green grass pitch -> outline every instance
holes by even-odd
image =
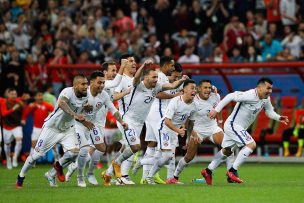
[[[15,202],[80,202],[104,202],[109,203],[116,202],[121,203],[128,202],[132,203],[137,202],[143,203],[154,202],[164,202],[168,203],[175,202],[181,202],[185,203],[192,202],[236,202],[240,203],[245,202],[287,202],[291,203],[304,202],[304,164],[244,164],[239,171],[240,177],[246,182],[243,184],[229,184],[226,182],[225,167],[221,166],[215,173],[213,181],[213,186],[208,186],[203,183],[192,183],[191,179],[200,177],[200,170],[208,164],[205,163],[191,165],[185,169],[180,178],[184,185],[153,185],[115,186],[106,187],[104,186],[92,186],[90,185],[86,188],[78,188],[76,185],[76,178],[75,173],[70,183],[59,183],[59,188],[50,188],[47,181],[43,177],[44,173],[50,168],[50,165],[39,165],[28,173],[24,185],[24,189],[15,189],[14,185],[16,177],[21,167],[8,171],[4,166],[0,166],[0,202],[6,203]],[[99,183],[103,183],[99,176],[101,170],[97,170],[96,173]],[[139,183],[141,171],[137,176],[132,179]],[[163,168],[160,176],[165,177],[166,172]]]

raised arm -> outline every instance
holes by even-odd
[[[135,74],[133,81],[133,85],[135,86],[140,83],[140,79],[142,75],[143,71],[144,68],[149,65],[153,63],[154,62],[150,59],[149,59],[145,61],[137,71]]]
[[[186,75],[183,75],[181,79],[172,83],[169,83],[162,85],[162,91],[164,91],[178,88],[185,80],[189,79],[190,78]]]
[[[106,80],[105,84],[105,88],[112,88],[117,87],[120,83],[122,79],[122,77],[126,64],[129,61],[126,59],[122,59],[121,65],[119,70],[117,74],[113,80]]]
[[[270,118],[277,121],[284,123],[286,125],[288,124],[289,120],[287,116],[282,116],[278,114],[275,112],[270,100],[270,98],[267,103],[266,101],[265,107],[264,107],[266,115]]]

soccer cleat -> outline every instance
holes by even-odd
[[[227,174],[227,178],[228,177],[233,181],[237,183],[243,183],[243,180],[242,180],[238,177],[235,175],[236,174],[230,171],[227,171],[226,176]]]
[[[12,159],[11,158],[7,158],[7,164],[6,162],[7,168],[7,169],[11,170],[12,168]]]
[[[156,173],[154,177],[154,182],[157,184],[166,184],[166,182],[160,178],[159,173]]]
[[[65,176],[65,181],[69,182],[71,178],[73,173],[74,173],[76,169],[77,168],[73,166],[77,163],[72,163],[68,166],[68,170]]]
[[[290,155],[290,153],[289,148],[284,148],[284,157],[289,157]]]
[[[170,178],[166,180],[166,184],[177,184],[178,182],[178,180],[173,177],[174,178]]]
[[[78,187],[86,187],[86,184],[83,176],[78,176],[77,179],[77,183]]]
[[[98,183],[94,174],[87,174],[87,178],[90,184],[94,185],[98,185]]]
[[[19,188],[17,189],[22,188],[23,188],[23,184],[25,177],[20,177],[18,174],[16,184],[16,188]]]
[[[136,175],[136,174],[141,167],[142,166],[140,162],[141,160],[141,158],[138,158],[133,167],[132,171],[132,175]]]
[[[118,165],[118,164],[114,162],[114,159],[112,162],[112,165],[114,169],[114,173],[117,178],[121,178],[121,165]]]
[[[298,157],[302,157],[303,148],[302,147],[298,147],[297,152],[295,156]]]
[[[51,176],[49,172],[46,172],[44,176],[48,181],[51,187],[58,187],[58,186],[56,182],[56,178],[52,176]]]
[[[102,177],[104,181],[104,185],[106,186],[110,186],[111,185],[111,181],[112,177],[107,175],[106,176],[106,171],[104,171],[101,173],[101,177]]]
[[[61,166],[59,162],[57,161],[56,163],[55,161],[54,168],[57,172],[57,177],[60,182],[64,182],[65,181],[65,177],[62,166]]]
[[[151,185],[155,185],[155,183],[153,177],[148,177],[145,179],[148,184]]]
[[[204,168],[201,172],[201,174],[204,178],[206,181],[207,185],[212,185],[212,174],[207,173],[207,170],[205,169]]]
[[[148,184],[147,180],[145,179],[141,179],[140,182],[140,184]]]
[[[230,177],[227,177],[227,182],[230,183],[237,183],[230,178]],[[234,172],[233,172],[235,176],[239,177],[238,174],[238,172],[236,171]]]
[[[124,185],[134,185],[135,183],[131,180],[129,176],[124,176],[126,177],[121,177],[120,180]]]
[[[17,157],[13,157],[12,166],[14,167],[18,167],[18,164]]]

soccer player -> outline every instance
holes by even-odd
[[[157,73],[154,69],[147,68],[148,65],[152,64],[152,60],[146,60],[136,73],[133,82],[133,88],[131,92],[131,96],[129,106],[124,115],[123,116],[123,120],[129,124],[129,129],[124,132],[123,138],[127,145],[120,155],[114,160],[112,162],[113,167],[115,172],[115,176],[121,181],[121,163],[127,159],[135,153],[140,150],[140,141],[139,137],[143,126],[150,109],[151,105],[154,100],[157,93],[171,89],[175,89],[181,85],[188,77],[184,76],[180,80],[173,83],[166,84],[162,85],[157,82],[158,78]],[[140,80],[143,73],[143,81]]]
[[[254,121],[259,112],[264,109],[268,117],[274,120],[287,124],[289,121],[287,116],[281,116],[274,112],[269,96],[272,92],[273,84],[272,80],[268,78],[261,78],[258,82],[256,88],[243,92],[237,91],[229,94],[222,100],[219,103],[208,115],[212,119],[214,119],[218,113],[228,104],[232,101],[237,102],[232,113],[230,115],[225,122],[224,127],[224,136],[222,144],[222,148],[215,156],[213,160],[205,170],[204,168],[201,172],[205,179],[208,185],[212,185],[212,174],[222,161],[232,154],[233,149],[235,146],[242,147],[231,168],[226,173],[227,177],[233,181],[239,183],[244,182],[238,176],[237,172],[241,164],[243,164],[247,158],[253,151],[256,147],[256,143],[247,131],[248,128]]]
[[[21,119],[23,111],[23,106],[24,106],[23,102],[21,98],[17,97],[17,92],[16,90],[12,88],[8,88],[7,93],[7,98],[1,102],[1,110],[3,126],[4,149],[7,161],[7,169],[12,169],[12,167],[17,167],[18,165],[18,160],[17,160],[20,152],[22,148],[22,142],[23,134],[21,124]],[[10,156],[11,150],[11,144],[14,139],[16,140],[15,149],[13,157],[13,161]]]
[[[56,174],[60,182],[65,182],[65,177],[62,169],[66,167],[77,157],[79,150],[79,145],[75,133],[74,124],[76,120],[80,122],[85,126],[90,129],[94,126],[91,122],[86,120],[83,114],[80,113],[84,110],[85,105],[88,101],[87,91],[88,85],[87,78],[83,75],[76,75],[73,79],[73,87],[69,87],[64,89],[59,96],[59,98],[54,111],[45,119],[43,127],[34,151],[31,155],[27,157],[26,161],[17,177],[16,188],[22,188],[26,173],[34,164],[34,163],[56,144],[59,143],[62,145],[65,152],[63,156],[55,163],[53,168],[44,175],[49,181],[51,186],[57,186],[55,178]]]
[[[124,130],[127,130],[127,124],[123,122],[120,115],[118,111],[113,104],[108,94],[104,90],[103,92],[104,87],[105,79],[103,72],[99,71],[91,73],[90,80],[90,85],[88,89],[88,105],[93,108],[89,111],[84,113],[86,119],[92,122],[95,126],[91,129],[88,129],[80,123],[78,122],[75,123],[76,134],[79,142],[80,148],[78,159],[78,174],[77,179],[79,187],[87,187],[84,178],[84,170],[86,163],[89,158],[90,154],[89,155],[90,144],[94,145],[97,150],[103,153],[106,151],[106,146],[104,142],[104,133],[102,128],[97,127],[97,119],[105,120],[106,115],[104,113],[103,117],[96,117],[98,112],[103,106],[107,106],[107,107],[112,113],[115,117],[118,122],[120,122]]]
[[[33,117],[34,125],[31,137],[31,142],[32,140],[31,147],[32,145],[30,154],[32,154],[37,143],[37,141],[41,132],[43,124],[43,122],[45,119],[49,114],[51,112],[54,110],[54,107],[48,103],[43,100],[43,93],[39,91],[38,91],[34,93],[34,97],[35,101],[29,104],[24,111],[22,118],[21,124],[24,125],[26,124],[26,120],[29,114],[32,113]]]
[[[197,112],[197,105],[193,101],[194,98],[197,92],[195,82],[192,80],[188,80],[184,82],[182,95],[174,98],[170,101],[166,110],[164,117],[158,125],[158,147],[161,151],[160,156],[154,159],[154,163],[146,179],[149,184],[154,184],[153,176],[159,171],[161,167],[169,163],[171,159],[175,156],[175,149],[178,144],[178,135],[184,136],[186,134],[186,130],[183,126],[189,118],[189,123],[193,121],[195,112]],[[193,125],[188,127],[187,133],[191,134]]]
[[[194,118],[194,125],[193,129],[192,136],[188,135],[187,150],[186,154],[179,162],[174,173],[174,177],[169,181],[173,183],[178,183],[178,178],[180,174],[183,170],[193,159],[197,152],[197,149],[200,143],[201,143],[207,138],[213,143],[220,146],[222,142],[224,135],[223,131],[220,126],[222,125],[222,120],[218,120],[210,119],[207,114],[216,107],[220,100],[220,95],[212,92],[212,84],[210,80],[201,80],[198,89],[198,94],[195,96],[194,101],[197,105],[198,109],[197,113],[195,113]],[[233,154],[227,160],[227,169],[230,169],[231,165],[231,158],[233,162]]]

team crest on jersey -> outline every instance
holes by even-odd
[[[100,141],[100,137],[98,136],[96,136],[95,139],[95,141]]]
[[[167,146],[168,148],[169,144],[168,142],[164,142],[163,144],[166,148]]]
[[[40,148],[38,147],[36,147],[35,150],[36,152],[40,152]]]
[[[217,102],[214,102],[216,103],[212,103],[214,104],[212,105],[214,109],[217,105]]]
[[[96,104],[96,108],[99,108],[97,109],[101,108],[102,104],[103,103],[99,102]]]

